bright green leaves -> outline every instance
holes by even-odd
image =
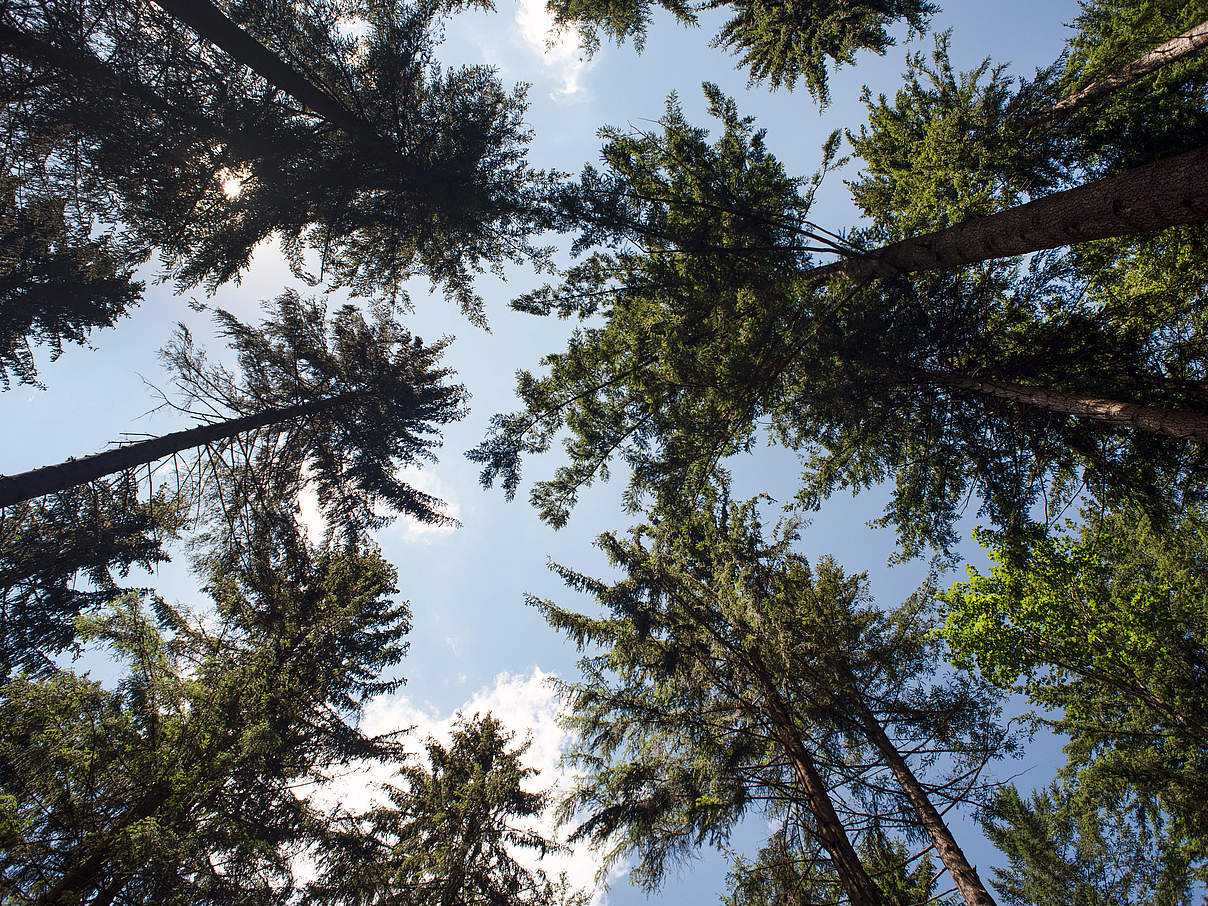
[[[1171,525],[1156,524],[1135,511],[1094,515],[1077,538],[1039,539],[1025,550],[1012,551],[996,543],[993,568],[984,576],[975,572],[944,594],[947,610],[944,632],[957,658],[1000,685],[1021,684],[1035,704],[1062,712],[1052,723],[1069,736],[1070,771],[1088,783],[1127,784],[1160,802],[1192,836],[1203,839],[1208,828],[1203,777],[1208,718],[1205,706],[1203,665],[1208,644],[1208,593],[1204,569],[1205,527],[1201,512],[1192,509]]]

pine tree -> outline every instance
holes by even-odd
[[[552,625],[565,633],[583,650],[600,651],[580,662],[584,678],[563,687],[571,709],[567,721],[577,740],[568,757],[585,775],[563,806],[564,814],[584,817],[576,834],[606,847],[608,858],[637,857],[636,878],[649,889],[658,885],[668,865],[705,843],[724,843],[737,820],[760,807],[814,841],[851,903],[886,902],[854,848],[851,836],[874,825],[906,828],[914,837],[928,835],[967,903],[994,903],[931,800],[964,800],[990,756],[1004,750],[992,700],[977,683],[964,678],[934,680],[936,654],[917,599],[888,615],[871,606],[861,576],[849,576],[825,557],[812,567],[791,549],[791,529],[765,542],[753,502],[734,506],[723,500],[688,513],[659,512],[654,526],[637,528],[627,540],[604,534],[598,543],[624,577],[610,584],[558,567],[568,584],[597,598],[606,610],[600,617],[574,613],[547,601],[536,602]],[[905,754],[926,739],[927,756]],[[952,776],[940,778],[942,760]]]
[[[546,807],[546,796],[526,790],[536,770],[522,766],[522,757],[527,746],[511,747],[512,737],[494,717],[477,715],[459,721],[448,746],[429,739],[425,757],[400,768],[396,784],[385,787],[387,802],[362,814],[345,816],[319,847],[320,877],[306,888],[309,901],[336,906],[369,906],[373,904],[469,906],[584,906],[587,896],[569,891],[564,882],[552,883],[542,871],[529,870],[516,859],[524,850],[542,856],[559,848],[532,827]]]
[[[253,568],[210,575],[207,590],[216,614],[204,622],[154,596],[120,595],[108,611],[85,621],[83,635],[91,644],[108,647],[127,670],[115,689],[67,670],[39,679],[19,675],[4,686],[0,743],[0,874],[7,898],[17,903],[280,903],[290,901],[293,858],[313,840],[321,817],[296,791],[304,784],[321,782],[332,769],[358,759],[395,759],[401,754],[393,741],[365,737],[354,723],[363,700],[398,685],[379,675],[399,663],[409,622],[407,606],[391,602],[395,572],[373,551],[349,547],[314,549],[289,534],[271,533],[256,540]]]

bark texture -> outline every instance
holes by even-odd
[[[305,402],[286,407],[269,409],[234,419],[184,430],[126,445],[112,450],[9,476],[0,476],[0,508],[13,505],[96,480],[110,474],[127,471],[189,449],[210,444],[261,428],[299,418],[312,416],[338,407],[364,395],[360,393],[348,393],[324,399]]]
[[[1117,426],[1208,444],[1208,413],[1193,411],[1167,409],[1130,402],[1081,395],[1050,389],[982,379],[926,370],[913,372],[913,379],[951,388],[970,391],[999,399],[1020,403],[1051,412],[1082,417]]]
[[[889,738],[880,722],[854,693],[850,700],[867,737],[894,775],[935,847],[937,854],[968,906],[997,906],[974,867],[970,864],[941,815],[897,748]]]
[[[1197,52],[1208,46],[1208,21],[1197,24],[1180,35],[1162,44],[1113,73],[1095,81],[1079,91],[1064,98],[1045,113],[1035,118],[1034,122],[1064,119],[1082,107],[1100,100],[1119,88],[1139,79],[1160,68]]]
[[[906,239],[862,255],[855,256],[813,269],[809,275],[817,281],[843,277],[852,281],[969,265],[991,259],[1015,256],[1094,240],[1143,233],[1208,219],[1208,147],[1201,147],[1109,178],[1050,195],[1004,211],[921,236]]]

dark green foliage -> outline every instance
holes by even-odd
[[[204,41],[152,3],[132,0],[114,3],[22,0],[5,4],[0,18],[1,86],[12,100],[3,117],[6,158],[24,186],[52,197],[72,197],[84,222],[119,219],[141,244],[158,248],[181,287],[204,283],[209,289],[240,276],[260,242],[275,236],[298,273],[367,295],[397,296],[403,280],[425,275],[479,320],[482,307],[470,284],[476,271],[538,254],[527,239],[538,222],[543,179],[525,164],[524,90],[506,91],[487,66],[442,69],[434,59],[434,37],[444,5],[314,0],[299,5],[226,3],[224,7],[245,30],[366,123],[372,133],[352,135],[299,108],[296,101]],[[237,196],[224,191],[225,179],[243,180]],[[364,20],[364,29],[343,28],[351,17]]]
[[[150,569],[169,558],[163,546],[181,527],[180,505],[162,493],[146,503],[139,498],[139,485],[129,475],[108,483],[98,482],[0,512],[0,683],[16,671],[39,675],[54,668],[49,656],[66,649],[75,637],[75,617],[109,603],[122,594],[117,580],[126,577],[132,568]]]
[[[511,747],[512,738],[493,717],[476,715],[457,724],[449,747],[429,739],[425,758],[400,767],[397,784],[385,787],[388,803],[342,820],[319,848],[320,876],[307,887],[308,901],[341,906],[430,906],[584,906],[587,896],[570,892],[563,883],[551,883],[541,871],[530,871],[516,860],[517,853],[528,849],[542,856],[558,847],[532,827],[546,807],[546,796],[525,790],[536,771],[521,764],[525,746]]]
[[[63,200],[36,200],[19,204],[13,181],[0,179],[0,330],[0,385],[7,389],[14,377],[22,383],[38,383],[33,346],[47,346],[52,360],[62,353],[64,343],[84,344],[92,329],[109,327],[141,300],[143,284],[132,280],[130,262],[137,257],[106,236],[91,238],[72,229],[65,220]]]
[[[995,725],[996,706],[980,684],[967,677],[936,678],[937,656],[925,618],[925,596],[887,614],[872,606],[862,576],[847,575],[828,557],[812,565],[791,549],[796,535],[787,526],[765,541],[753,502],[733,506],[722,500],[693,513],[658,512],[654,525],[635,529],[627,539],[603,534],[598,543],[623,577],[608,583],[556,566],[569,586],[594,596],[605,610],[598,618],[535,600],[549,621],[590,655],[580,662],[583,679],[563,686],[576,741],[567,756],[583,775],[563,806],[564,815],[582,821],[574,836],[600,844],[608,860],[636,859],[631,877],[648,889],[656,888],[670,867],[705,845],[725,845],[736,822],[753,812],[767,814],[813,842],[874,827],[899,828],[917,839],[921,823],[896,784],[864,723],[865,716],[883,730],[935,798],[976,798],[977,775],[990,754],[1011,749]],[[809,761],[821,777],[836,815],[810,794],[802,779]]]
[[[1164,816],[1149,802],[1116,802],[1107,807],[1090,807],[1056,783],[1025,800],[1013,785],[1002,788],[983,825],[988,838],[1008,857],[1008,867],[994,870],[996,887],[1005,906],[1191,906],[1196,889],[1185,852],[1181,852]]]
[[[711,42],[732,51],[750,72],[752,82],[766,81],[774,88],[794,88],[799,80],[823,106],[829,101],[827,65],[853,64],[856,54],[863,49],[882,55],[894,42],[888,30],[904,19],[912,31],[923,32],[937,7],[925,0],[824,0],[810,3],[799,0],[634,0],[551,0],[546,4],[558,26],[579,28],[586,51],[595,52],[602,36],[620,43],[632,38],[639,51],[643,46],[654,7],[663,7],[684,24],[696,24],[699,12],[721,8],[733,14]]]
[[[1005,400],[962,387],[960,379],[1001,382],[1088,396],[1202,412],[1203,336],[1170,330],[1170,321],[1125,321],[1085,304],[1080,282],[1063,260],[1039,256],[1022,276],[1010,263],[879,280],[871,286],[823,285],[810,274],[812,251],[849,250],[843,241],[806,220],[815,181],[793,180],[766,149],[761,134],[714,88],[706,90],[724,130],[714,142],[686,123],[674,99],[658,133],[608,133],[603,174],[589,169],[569,197],[569,212],[586,224],[578,248],[606,246],[566,272],[562,285],[533,292],[513,304],[524,311],[585,319],[564,352],[545,357],[547,375],[519,374],[523,412],[495,418],[488,438],[469,455],[483,464],[482,481],[517,490],[522,456],[547,451],[564,428],[569,432],[566,462],[532,490],[531,500],[548,523],[564,525],[580,489],[606,473],[615,456],[632,470],[626,502],[637,508],[646,494],[669,500],[692,498],[720,459],[749,450],[766,435],[803,456],[802,503],[813,507],[833,491],[893,483],[883,522],[896,527],[905,557],[952,547],[954,524],[976,494],[983,514],[1001,528],[1025,534],[1039,502],[1051,521],[1084,481],[1106,499],[1140,499],[1155,512],[1203,497],[1207,477],[1200,449],[1186,442]],[[827,143],[824,168],[832,164],[836,140]]]
[[[117,900],[123,903],[278,903],[290,900],[292,860],[313,837],[318,816],[297,791],[354,759],[398,757],[394,742],[367,738],[354,725],[363,699],[398,685],[379,676],[403,655],[409,610],[392,602],[394,571],[373,551],[313,549],[281,533],[257,548],[252,568],[210,576],[209,590],[218,619],[202,621],[153,597],[154,619],[136,594],[119,599],[107,613],[84,621],[82,635],[90,643],[108,648],[128,669],[115,689],[67,671],[40,680],[22,676],[9,681],[0,700],[0,877],[8,901],[55,904]]]
[[[817,847],[790,828],[782,827],[772,835],[753,861],[738,856],[728,877],[728,890],[721,900],[723,906],[831,906],[840,900],[841,890],[836,879],[814,851]],[[858,849],[860,859],[881,890],[886,906],[919,906],[928,902],[947,903],[952,899],[936,898],[937,877],[930,855],[912,861],[908,846],[874,828],[865,835]]]
[[[1192,837],[1208,841],[1208,675],[1208,571],[1208,525],[1201,511],[1191,510],[1171,526],[1157,525],[1136,511],[1091,514],[1079,537],[1038,539],[1027,551],[1013,551],[991,535],[993,566],[985,576],[971,569],[969,581],[955,585],[944,596],[948,610],[944,632],[958,660],[1005,688],[1020,683],[1033,702],[1055,715],[1047,719],[1069,737],[1067,773],[1084,786],[1132,789],[1157,802]]]
[[[987,59],[975,72],[954,73],[948,56],[948,35],[941,36],[929,63],[920,53],[908,57],[905,84],[892,101],[864,95],[870,122],[848,137],[863,165],[859,177],[849,182],[855,200],[872,225],[866,241],[881,243],[926,233],[1200,146],[1208,129],[1208,56],[1201,52],[1169,65],[1062,119],[1048,117],[1055,102],[1094,79],[1110,73],[1193,24],[1208,19],[1208,6],[1201,2],[1134,1],[1087,4],[1067,53],[1054,66],[1017,86]],[[1197,338],[1204,337],[1203,301],[1208,291],[1208,228],[1198,224],[1167,229],[1155,235],[1103,240],[1072,248],[1062,266],[1062,277],[1082,308],[1133,333],[1151,335],[1174,354],[1149,366],[1157,375],[1201,385],[1205,372]]]
[[[204,488],[218,490],[215,516],[228,523],[248,501],[272,509],[281,498],[294,507],[303,484],[313,482],[330,529],[350,537],[386,523],[381,508],[428,523],[447,522],[437,499],[415,489],[399,478],[400,469],[432,459],[443,425],[464,415],[465,388],[447,383],[451,371],[438,365],[446,342],[425,346],[400,326],[384,307],[374,307],[368,320],[355,306],[343,306],[329,319],[322,304],[288,291],[272,302],[273,313],[258,328],[242,323],[226,312],[217,312],[218,321],[237,356],[238,371],[210,364],[183,328],[164,354],[180,395],[173,405],[208,423],[301,403],[334,400],[338,405],[265,428],[184,457],[185,466],[209,504],[216,497]]]

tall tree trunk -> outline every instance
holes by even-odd
[[[1095,81],[1079,91],[1064,98],[1048,110],[1028,120],[1028,126],[1047,121],[1064,119],[1086,105],[1094,103],[1121,87],[1139,79],[1158,69],[1198,52],[1208,46],[1208,21],[1200,23],[1178,36],[1162,44],[1113,73]]]
[[[776,736],[802,789],[809,809],[815,819],[817,837],[826,851],[851,906],[887,906],[883,895],[862,864],[834,808],[826,784],[796,730],[789,708],[758,653],[749,652],[750,664],[762,688],[767,708]]]
[[[110,474],[130,470],[180,452],[230,438],[242,433],[300,418],[308,417],[337,408],[365,395],[362,390],[285,407],[269,409],[218,423],[191,428],[123,446],[116,449],[9,476],[0,477],[0,508],[9,506],[90,482]]]
[[[936,385],[973,392],[995,398],[1019,403],[1051,412],[1081,417],[1112,425],[1208,444],[1208,412],[1174,410],[1109,399],[1079,395],[1050,389],[982,379],[923,369],[909,371],[911,382],[922,381]]]
[[[1135,234],[1208,219],[1208,147],[1201,147],[1109,178],[1050,195],[1004,211],[890,245],[813,269],[809,274],[815,281],[841,277],[852,281],[968,265],[995,258],[1010,257],[1093,240]]]
[[[849,690],[848,703],[858,718],[866,736],[894,775],[935,847],[939,857],[968,906],[997,906],[974,867],[970,864],[941,815],[897,748],[889,738],[881,724],[865,704],[856,690],[854,678],[839,676],[838,681]]]
[[[230,19],[210,0],[153,0],[169,15],[188,26],[204,39],[222,50],[233,59],[249,67],[271,84],[292,97],[311,111],[349,135],[380,149],[390,147],[370,123],[356,115],[324,90],[314,84],[244,31]]]

